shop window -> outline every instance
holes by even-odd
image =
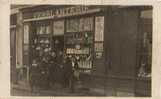
[[[37,64],[43,63],[42,62],[42,61],[47,59],[49,57],[51,50],[51,35],[49,34],[52,34],[52,28],[51,28],[52,26],[50,21],[42,21],[33,23],[36,27],[31,30],[32,32],[31,31],[32,38],[30,38],[31,41],[30,48],[32,59],[31,63],[32,65]]]
[[[67,33],[65,33],[65,51],[66,55],[72,58],[74,58],[78,60],[78,62],[79,68],[85,72],[90,72],[90,70],[92,67],[92,59],[93,55],[92,51],[93,47],[93,34],[94,36],[93,29],[93,17],[84,17],[86,18],[72,19],[67,20],[67,24],[66,25],[67,29]]]

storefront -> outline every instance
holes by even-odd
[[[102,94],[115,96],[119,95],[126,96],[124,95],[135,96],[151,96],[151,71],[152,29],[152,16],[148,19],[144,18],[144,11],[152,11],[152,8],[149,6],[144,7],[140,6],[135,7],[135,6],[128,7],[126,6],[59,6],[45,5],[41,6],[26,7],[20,10],[23,16],[23,25],[24,29],[23,40],[23,65],[30,67],[34,64],[38,64],[43,60],[50,54],[54,53],[59,56],[57,60],[57,65],[62,65],[64,56],[74,57],[79,60],[78,64],[80,68],[81,76],[83,76],[84,86],[88,87],[94,91],[100,92]],[[142,88],[139,86],[144,86]]]
[[[92,8],[85,6],[81,6],[61,8],[55,8],[51,6],[51,9],[47,9],[46,11],[41,11],[41,9],[45,7],[45,6],[40,9],[36,7],[34,12],[33,10],[32,15],[30,9],[23,9],[24,17],[24,42],[25,60],[26,61],[27,55],[28,57],[28,62],[23,62],[25,63],[23,64],[28,64],[29,63],[31,65],[33,60],[43,60],[41,59],[37,59],[41,57],[40,56],[44,57],[44,53],[46,52],[53,53],[51,52],[62,53],[70,57],[74,57],[79,58],[79,65],[82,71],[85,72],[91,72],[93,62],[94,54],[94,42],[96,42],[95,46],[99,46],[102,48],[98,49],[96,49],[98,53],[97,57],[101,57],[101,56],[103,52],[103,31],[98,31],[104,28],[104,22],[103,9],[99,8]],[[95,27],[95,20],[97,21],[96,23],[99,27],[95,30],[94,25]],[[101,32],[100,33],[101,35],[97,33],[95,36],[95,31]],[[33,7],[32,10],[34,9]],[[28,50],[30,51],[25,51]]]

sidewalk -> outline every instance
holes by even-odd
[[[81,82],[77,83],[75,86],[75,91],[73,92],[71,92],[69,88],[62,88],[60,84],[57,84],[53,87],[55,88],[45,89],[38,89],[38,88],[32,92],[30,87],[29,84],[29,83],[23,81],[19,82],[19,84],[11,84],[12,91],[14,89],[18,90],[27,91],[31,93],[37,93],[39,97],[40,96],[95,96],[96,94],[90,92],[90,89],[84,87]],[[16,94],[13,95],[16,96]]]

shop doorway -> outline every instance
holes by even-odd
[[[63,83],[63,75],[64,77],[63,72],[64,72],[62,68],[64,64],[63,63],[64,57],[63,59],[64,55],[64,35],[61,35],[57,36],[52,36],[52,41],[51,45],[52,43],[52,48],[51,53],[55,52],[53,53],[55,53],[55,58],[53,55],[54,58],[51,60],[54,61],[54,65],[51,66],[54,68],[52,72],[55,72],[53,74],[55,82],[54,80],[54,83],[60,83],[58,84]]]

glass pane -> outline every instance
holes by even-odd
[[[24,26],[24,44],[29,44],[29,26],[30,25],[26,24]]]
[[[74,19],[72,20],[67,20],[67,32],[78,32],[79,30],[79,20],[78,19]]]
[[[95,41],[103,41],[104,39],[104,17],[102,16],[98,16],[100,17],[96,17],[95,22]]]
[[[92,31],[93,27],[93,17],[87,17],[89,18],[84,18],[78,19],[68,20],[67,23],[67,32],[75,32],[88,31]]]
[[[24,44],[24,52],[28,51],[29,45],[28,44]]]
[[[99,59],[102,58],[103,54],[103,42],[96,42],[94,46],[95,46],[95,50],[94,48],[95,52],[95,58]]]
[[[54,31],[53,35],[63,35],[64,33],[64,21],[55,21],[53,27],[53,31]]]
[[[50,25],[46,25],[46,34],[50,34],[51,32],[51,26]]]
[[[93,28],[93,18],[91,17],[87,18],[85,18],[84,21],[84,31],[91,31]]]
[[[102,52],[103,50],[103,43],[95,43],[95,51],[98,52]]]
[[[39,34],[50,34],[51,32],[51,25],[48,23],[43,23],[37,22],[36,25],[36,33]]]

